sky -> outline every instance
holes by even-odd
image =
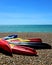
[[[0,0],[0,25],[52,25],[52,0]]]

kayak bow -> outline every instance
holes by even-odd
[[[12,51],[10,46],[7,41],[3,40],[0,40],[0,48],[12,55]]]

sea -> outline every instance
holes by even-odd
[[[6,32],[52,32],[52,25],[0,25],[0,32],[3,32],[1,33]]]

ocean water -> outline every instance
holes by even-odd
[[[52,25],[0,25],[0,32],[52,32]]]

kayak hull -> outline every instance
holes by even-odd
[[[23,55],[37,55],[37,52],[36,52],[37,51],[29,47],[21,46],[20,45],[17,45],[13,47],[11,46],[12,50],[13,53],[15,53],[15,54],[23,54]],[[12,45],[12,44],[11,44]]]
[[[39,43],[33,42],[35,43],[22,43],[18,45],[30,47],[36,49],[51,49],[51,46],[45,43]]]
[[[0,40],[0,47],[4,52],[8,52],[11,56],[12,54],[12,50],[10,46],[7,41],[3,40]]]
[[[30,42],[41,42],[43,41],[39,38],[31,38],[27,40],[30,40]]]

